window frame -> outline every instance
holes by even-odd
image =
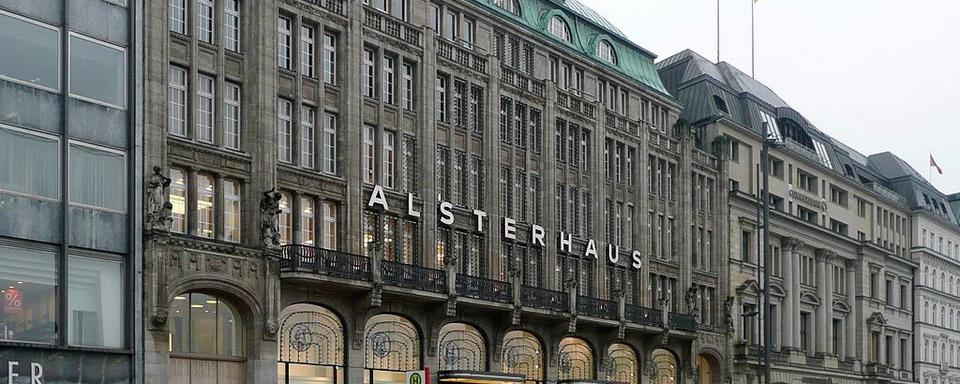
[[[119,185],[122,185],[124,190],[122,194],[125,197],[129,191],[128,183],[129,175],[128,152],[107,147],[74,139],[68,139],[66,144],[67,146],[67,163],[69,166],[71,160],[70,151],[70,146],[75,144],[81,146],[100,151],[116,154],[122,156],[122,162],[123,166],[122,179]],[[85,208],[101,211],[122,214],[128,213],[129,209],[128,199],[122,199],[124,208],[120,210],[115,209],[68,201],[66,203],[70,206]],[[68,179],[66,188],[70,188],[70,183]]]
[[[47,29],[57,32],[57,63],[56,88],[51,88],[47,86],[22,80],[12,77],[0,74],[0,79],[26,86],[40,89],[60,94],[64,87],[62,80],[64,69],[62,65],[64,54],[61,42],[63,38],[62,34],[63,30],[59,27],[36,20],[11,12],[0,9],[0,14]]]
[[[68,61],[72,62],[69,58],[73,48],[71,38],[76,37],[107,48],[119,51],[122,56],[122,61],[124,65],[122,72],[127,73],[129,68],[128,53],[127,48],[90,37],[74,31],[70,31],[67,37],[67,53]],[[122,79],[123,89],[122,93],[124,97],[121,98],[123,105],[115,105],[108,102],[97,100],[91,97],[80,95],[75,93],[70,84],[67,84],[68,91],[67,95],[72,98],[103,106],[117,109],[125,111],[128,109],[129,97],[129,90],[128,77],[123,75]],[[68,78],[73,78],[72,65],[67,65]]]
[[[0,184],[0,194],[8,194],[26,197],[33,199],[55,202],[62,202],[64,193],[63,191],[64,187],[60,181],[63,173],[62,164],[60,160],[62,139],[61,141],[61,136],[33,130],[18,127],[0,122],[0,130],[5,130],[38,137],[55,141],[57,148],[57,158],[55,162],[57,177],[57,196],[54,198],[15,191],[4,188]]]

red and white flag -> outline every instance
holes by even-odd
[[[929,166],[932,167],[933,167],[937,170],[938,174],[943,174],[943,170],[942,169],[936,162],[932,156],[932,153],[929,158]]]

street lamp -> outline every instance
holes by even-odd
[[[778,148],[784,146],[777,139],[770,136],[768,122],[762,122],[762,137],[763,141],[761,154],[762,186],[762,204],[763,258],[764,267],[763,272],[764,281],[763,286],[764,295],[763,312],[764,340],[764,384],[771,384],[771,375],[770,362],[772,335],[770,285],[771,275],[771,260],[769,230],[770,203],[769,192],[769,168],[770,160],[769,151],[771,147]]]

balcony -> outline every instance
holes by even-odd
[[[647,326],[656,327],[662,326],[662,312],[656,309],[627,304],[625,307],[625,316],[626,320]]]
[[[615,129],[627,133],[631,135],[635,135],[639,133],[639,126],[638,122],[630,120],[627,117],[613,111],[606,110],[606,127],[610,129]]]
[[[852,372],[854,369],[854,362],[852,361],[838,361],[838,368],[843,371]]]
[[[282,270],[307,271],[319,274],[342,278],[369,281],[371,274],[370,260],[363,256],[306,245],[284,245],[282,249],[280,265]]]
[[[873,362],[875,363],[867,363],[864,368],[864,374],[867,376],[881,377],[888,378],[894,378],[896,375],[894,370],[890,367],[886,365]]]
[[[694,164],[702,166],[708,169],[715,170],[719,170],[719,160],[715,157],[707,153],[697,149],[692,150],[692,161]]]
[[[669,313],[669,324],[671,328],[688,331],[696,331],[697,329],[696,320],[692,315],[676,313]]]
[[[595,119],[596,115],[596,107],[594,103],[588,101],[583,97],[573,93],[557,89],[557,105],[570,111],[590,119]]]
[[[577,299],[577,310],[578,314],[595,317],[613,320],[618,320],[618,303],[614,301],[606,300],[584,296],[579,296]]]
[[[818,164],[822,164],[822,162],[819,155],[813,150],[800,143],[797,142],[789,138],[785,138],[783,141],[787,148],[813,162]]]
[[[866,185],[872,189],[873,191],[886,198],[900,203],[906,205],[906,199],[902,195],[875,182],[868,182]]]
[[[764,354],[764,346],[760,345],[752,344],[735,344],[734,354],[736,358],[753,358],[760,359]]]
[[[341,15],[345,15],[343,8],[344,0],[306,0],[308,3],[316,5],[329,11]]]
[[[428,268],[415,265],[401,263],[389,261],[382,261],[382,277],[384,284],[394,286],[440,293],[446,293],[447,289],[446,271]]]
[[[480,277],[458,274],[456,280],[456,290],[457,294],[462,296],[484,300],[503,303],[510,303],[513,301],[511,284],[507,282],[499,281]]]
[[[421,37],[422,33],[420,29],[416,27],[373,8],[365,7],[364,14],[363,25],[400,40],[417,47],[422,47]]]
[[[540,288],[527,286],[522,286],[522,301],[525,306],[559,312],[567,312],[569,308],[569,301],[567,293]]]
[[[544,82],[521,73],[507,66],[501,65],[501,82],[515,88],[540,98],[544,97]]]
[[[437,56],[471,69],[482,74],[486,74],[487,68],[487,59],[470,48],[466,48],[465,43],[451,41],[438,36],[436,37],[437,49]]]
[[[669,153],[678,153],[678,143],[676,140],[672,139],[661,133],[655,129],[649,129],[650,138],[649,136],[649,142],[652,147],[659,148]]]

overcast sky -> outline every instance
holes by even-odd
[[[960,192],[960,127],[957,118],[960,108],[960,0],[761,0],[755,5],[756,31],[756,78],[767,85],[820,129],[866,155],[886,151],[893,152],[914,166],[925,178],[928,174],[928,152],[945,171],[942,176],[933,172],[932,183],[945,193]],[[658,55],[658,61],[688,47],[713,61],[717,59],[717,0],[581,0],[614,23],[633,41]],[[751,69],[750,20],[751,0],[720,0],[721,34],[720,58],[749,74]]]

